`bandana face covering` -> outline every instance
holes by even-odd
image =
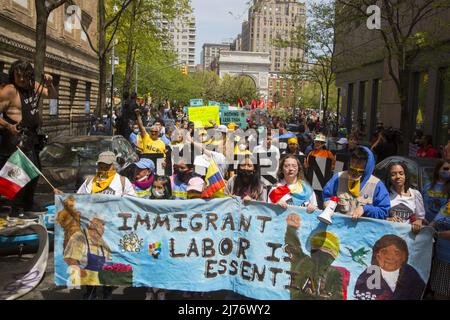
[[[92,188],[92,192],[94,193],[98,193],[103,191],[104,190],[109,186],[113,179],[117,171],[113,170],[108,170],[110,171],[97,171],[97,172],[93,180]]]
[[[359,197],[360,189],[360,184],[362,176],[363,172],[364,174],[364,169],[359,169],[351,167],[350,167],[348,171],[349,178],[348,183],[348,189],[351,194],[355,197]]]

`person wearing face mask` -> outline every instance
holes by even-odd
[[[336,211],[344,214],[351,215],[355,220],[363,216],[378,219],[387,219],[390,206],[390,201],[389,194],[383,182],[372,175],[375,165],[375,161],[373,153],[366,147],[358,146],[351,155],[349,165],[349,170],[337,173],[328,181],[323,190],[324,208],[328,205],[329,201],[332,196],[338,196],[339,202]]]
[[[166,151],[166,147],[163,141],[159,138],[159,134],[160,130],[157,125],[153,125],[150,129],[150,134],[148,134],[143,124],[140,111],[139,109],[136,109],[135,112],[137,116],[137,122],[139,129],[140,133],[137,139],[137,144],[142,150],[142,154],[163,154],[165,158]]]
[[[193,174],[194,168],[192,164],[186,164],[182,159],[179,163],[174,165],[173,168],[174,174],[170,177],[172,193],[173,199],[178,200],[187,200],[187,189],[189,180],[192,178]]]
[[[155,166],[153,161],[149,159],[143,158],[135,163],[134,181],[133,185],[135,189],[137,197],[147,199],[151,198],[151,187],[154,180],[154,176]]]
[[[133,148],[136,152],[141,153],[142,151],[138,146],[137,140],[139,133],[139,126],[135,124],[136,125],[133,125],[132,131],[129,137],[129,140]]]
[[[94,177],[86,179],[77,192],[79,194],[106,194],[118,196],[130,195],[135,196],[136,194],[132,184],[127,178],[118,174],[116,170],[116,157],[114,153],[110,151],[106,151],[99,154],[97,162],[97,170]]]
[[[255,201],[265,201],[264,196],[264,189],[260,179],[261,179],[259,166],[255,164],[255,163],[248,154],[240,163],[238,167],[237,174],[229,179],[227,183],[227,189],[230,196],[240,196],[245,203],[252,200]]]
[[[429,223],[434,220],[439,211],[447,202],[450,195],[450,161],[439,160],[436,164],[433,174],[431,182],[425,185],[423,192],[423,197],[425,205],[425,209],[426,213],[425,218],[426,222]]]
[[[151,194],[150,199],[163,200],[168,200],[172,199],[172,192],[170,183],[170,179],[166,176],[155,176],[151,188]]]
[[[293,205],[306,207],[308,213],[312,213],[318,206],[316,196],[311,187],[304,179],[303,168],[298,158],[292,155],[288,155],[281,160],[277,175],[279,182],[269,191],[268,202],[280,205],[282,208],[286,209],[289,205]]]

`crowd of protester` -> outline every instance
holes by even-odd
[[[114,169],[114,153],[104,153],[99,156],[96,176],[90,181],[86,181],[80,188],[79,193],[109,193],[134,196],[150,199],[171,199],[184,200],[198,198],[239,197],[245,202],[258,201],[273,203],[285,208],[294,205],[305,207],[309,213],[327,206],[332,197],[338,197],[337,212],[349,215],[355,220],[364,217],[387,220],[411,225],[411,231],[417,234],[425,225],[436,229],[436,241],[432,272],[427,294],[439,299],[450,299],[450,226],[446,220],[449,214],[450,176],[450,161],[447,149],[443,149],[442,155],[432,147],[428,136],[417,138],[417,157],[442,157],[436,164],[432,178],[422,191],[413,188],[408,167],[402,162],[391,162],[384,177],[373,176],[375,165],[390,156],[398,154],[398,135],[393,129],[384,129],[382,123],[378,123],[372,141],[363,144],[357,129],[347,132],[345,127],[337,125],[336,117],[326,115],[327,123],[321,122],[317,114],[310,111],[301,111],[299,117],[285,121],[279,118],[259,114],[248,118],[246,128],[241,128],[235,123],[218,125],[211,120],[206,126],[199,127],[189,120],[182,108],[171,107],[168,102],[156,108],[137,104],[133,96],[124,102],[116,121],[116,133],[126,136],[140,157],[131,176],[122,178]],[[318,157],[330,163],[331,171],[322,192],[313,191],[310,171],[313,158],[317,162]],[[225,187],[217,192],[208,192],[207,173],[212,167],[217,169],[225,183]],[[165,290],[149,289],[148,297],[164,299]],[[192,148],[194,155],[190,160],[180,156],[186,148]],[[162,173],[157,175],[156,158],[163,159]],[[345,160],[340,171],[334,170],[338,156]],[[241,135],[247,129],[253,129],[251,134]],[[273,177],[271,182],[262,178]]]

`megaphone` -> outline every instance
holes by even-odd
[[[336,197],[331,197],[331,198],[328,205],[327,206],[323,211],[317,218],[322,222],[328,225],[332,224],[332,216],[334,213],[336,208],[339,201],[340,200]]]

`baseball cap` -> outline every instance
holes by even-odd
[[[100,153],[98,157],[97,164],[100,163],[111,164],[115,163],[116,159],[116,155],[112,152],[110,151],[106,151],[101,153]]]
[[[314,141],[326,142],[326,138],[325,135],[321,134],[317,134],[315,138],[314,137]]]
[[[192,191],[190,190],[201,192],[203,191],[204,183],[205,183],[203,179],[199,177],[194,177],[189,180],[187,188],[187,191]]]
[[[347,138],[343,138],[345,137],[341,138],[335,143],[340,144],[348,144],[348,142]]]
[[[223,125],[219,125],[217,129],[219,132],[226,133],[228,132],[228,130],[227,126]]]
[[[134,164],[140,169],[148,169],[152,171],[152,173],[155,169],[155,165],[154,162],[150,159],[146,158],[143,158]]]

